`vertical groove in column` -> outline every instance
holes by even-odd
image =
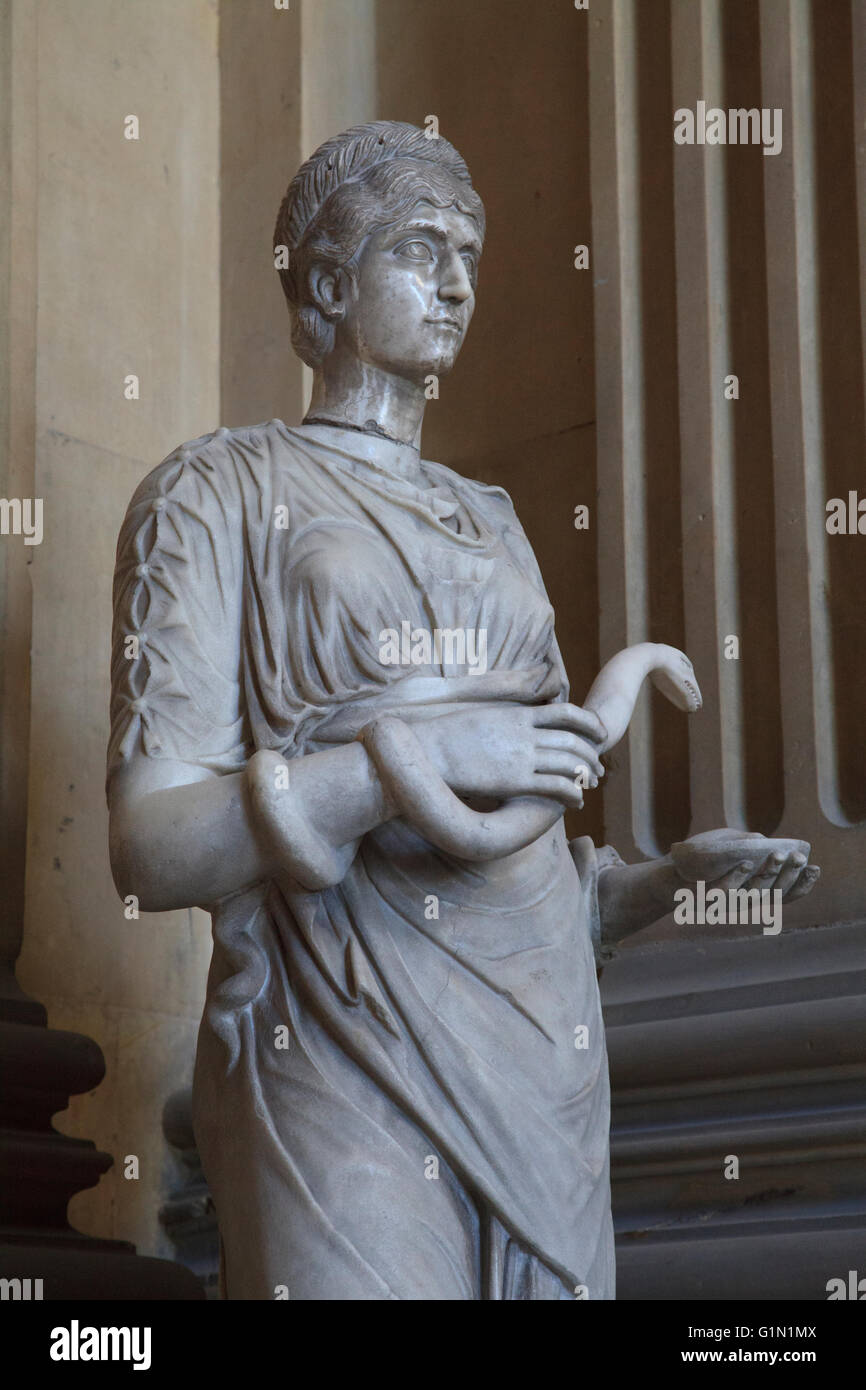
[[[816,159],[814,174],[818,291],[816,330],[820,337],[820,404],[823,430],[825,496],[849,502],[851,492],[866,500],[866,423],[864,412],[860,269],[862,227],[858,227],[855,120],[857,116],[852,66],[853,34],[848,4],[812,7],[811,43]],[[831,673],[825,688],[831,699],[830,710],[819,708],[821,733],[829,756],[831,745],[835,754],[832,792],[847,822],[866,820],[866,740],[863,736],[862,693],[866,685],[866,514],[859,533],[824,536]]]
[[[596,359],[597,517],[599,593],[599,645],[602,661],[607,659],[628,642],[624,476],[621,464],[625,428],[623,402],[624,356],[621,266],[623,229],[620,202],[620,160],[615,51],[617,14],[612,0],[590,15],[589,47],[591,188],[592,194],[592,249]],[[608,762],[610,772],[603,789],[605,838],[621,847],[628,857],[636,848],[633,832],[630,741],[624,740]]]
[[[617,199],[621,222],[621,290],[619,327],[622,345],[622,399],[623,433],[622,445],[624,557],[626,640],[629,644],[646,640],[649,634],[649,603],[647,550],[648,501],[646,483],[644,413],[644,320],[641,290],[641,254],[642,210],[640,196],[640,140],[638,120],[637,43],[635,0],[614,0],[614,68],[615,114],[618,148],[617,177]],[[648,694],[643,695],[635,712],[630,729],[630,776],[634,841],[648,854],[658,853],[654,835],[651,775],[652,727]]]
[[[670,0],[644,0],[636,7],[638,74],[641,290],[643,313],[643,417],[647,515],[646,554],[649,640],[685,647],[680,498],[680,447],[678,405],[677,335],[674,208],[670,27]],[[688,834],[690,815],[689,772],[689,720],[660,695],[651,696],[652,735],[651,766],[654,835],[662,851]]]
[[[674,164],[683,541],[686,648],[695,665],[704,695],[704,710],[693,718],[690,726],[692,831],[742,822],[742,780],[738,772],[740,724],[735,672],[725,671],[720,639],[728,632],[736,633],[736,590],[728,567],[732,520],[729,416],[722,414],[734,404],[724,400],[724,377],[730,371],[727,346],[729,329],[726,254],[721,228],[725,205],[724,174],[719,148],[684,144],[675,148]],[[715,106],[722,98],[720,66],[712,48],[720,39],[719,0],[672,0],[673,107],[695,110],[698,99]]]
[[[712,481],[712,561],[716,611],[715,656],[718,679],[723,811],[726,824],[746,825],[741,677],[742,663],[724,658],[723,644],[726,634],[742,635],[738,566],[739,535],[736,526],[734,423],[737,410],[748,409],[748,402],[726,400],[723,383],[728,375],[737,373],[731,333],[731,284],[727,232],[729,217],[728,165],[731,152],[726,146],[704,149],[709,372],[710,462]],[[702,16],[701,54],[702,92],[709,105],[723,107],[726,93],[722,0],[701,0]]]
[[[735,611],[740,645],[738,661],[727,660],[722,650],[722,673],[737,677],[733,694],[740,719],[739,746],[726,752],[737,757],[740,802],[748,828],[772,835],[784,811],[783,755],[779,687],[778,628],[767,308],[767,283],[763,177],[766,160],[782,156],[763,156],[761,143],[732,144],[720,151],[726,164],[727,224],[724,231],[728,269],[730,370],[739,377],[740,400],[723,403],[730,421],[732,529],[728,566],[734,576],[728,611]],[[724,107],[730,110],[758,110],[761,105],[761,59],[759,13],[752,0],[725,0],[722,22]]]
[[[818,238],[814,64],[811,0],[791,0],[790,60],[793,157],[793,206],[796,242],[796,286],[800,344],[801,424],[803,437],[804,527],[807,552],[802,558],[809,575],[808,609],[812,648],[813,735],[820,806],[827,818],[838,825],[846,820],[839,801],[834,721],[835,686],[828,608],[828,562],[824,504],[826,489],[824,414],[822,395],[824,376]],[[793,680],[796,649],[785,653]]]
[[[643,0],[640,6],[615,0],[591,29],[592,132],[595,176],[593,190],[598,388],[601,645],[605,657],[627,642],[651,640],[685,646],[680,528],[680,453],[677,398],[676,290],[674,271],[673,156],[670,79],[670,0]],[[638,705],[627,745],[621,745],[611,761],[617,773],[604,793],[607,831],[653,856],[687,833],[690,819],[688,725],[662,698],[645,696]]]
[[[828,744],[827,697],[821,691],[820,672],[829,672],[829,647],[823,595],[825,580],[823,492],[823,447],[819,393],[819,343],[816,330],[817,307],[811,55],[808,8],[799,0],[781,7],[773,0],[761,0],[762,105],[784,110],[783,152],[764,161],[774,484],[776,503],[776,549],[779,602],[779,662],[784,750],[785,826],[800,825],[800,834],[811,834],[818,800],[829,819],[839,819],[832,778],[833,748]]]

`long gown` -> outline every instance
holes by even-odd
[[[226,1296],[233,1299],[613,1299],[614,1267],[608,1167],[609,1084],[593,942],[599,939],[596,874],[611,855],[584,837],[568,846],[561,819],[536,842],[509,857],[481,864],[460,861],[434,848],[402,817],[365,834],[342,880],[312,893],[289,881],[261,883],[211,904],[214,945],[194,1078],[194,1130],[220,1223]],[[256,749],[275,749],[288,759],[346,743],[381,709],[406,715],[481,701],[566,699],[567,685],[540,571],[507,494],[429,462],[420,463],[414,450],[360,432],[274,421],[253,428],[218,431],[179,448],[146,478],[133,498],[118,542],[109,775],[134,753],[179,759],[220,775],[240,770]],[[379,636],[407,620],[413,629],[487,629],[487,670],[470,673],[434,650],[429,666],[382,664]],[[140,659],[126,659],[130,634],[141,636]]]

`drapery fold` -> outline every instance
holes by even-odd
[[[283,1285],[291,1298],[471,1298],[613,1296],[613,1255],[609,1203],[607,1066],[590,928],[596,918],[594,848],[582,841],[579,875],[560,821],[534,844],[498,862],[467,865],[437,850],[400,818],[365,835],[341,883],[313,894],[267,883],[213,905],[214,953],[197,1057],[194,1102],[197,1139],[219,1216],[229,1297],[271,1297]],[[249,430],[216,433],[184,447],[145,480],[132,502],[118,548],[109,775],[135,752],[193,762],[217,775],[238,769],[260,747],[293,758],[344,742],[386,707],[408,718],[477,701],[567,699],[567,685],[537,564],[507,496],[384,442],[315,425],[292,430],[275,421]],[[472,674],[441,657],[410,668],[382,664],[379,634],[406,621],[414,627],[486,631],[487,671]],[[127,637],[144,637],[136,662],[125,657]]]

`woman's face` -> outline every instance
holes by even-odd
[[[437,208],[421,200],[400,223],[372,232],[358,256],[356,289],[350,296],[337,334],[361,361],[421,384],[428,375],[444,375],[453,367],[472,318],[481,245],[476,221],[456,208]]]

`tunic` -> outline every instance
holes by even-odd
[[[221,1228],[226,1296],[235,1299],[613,1299],[614,1267],[608,1167],[609,1085],[593,945],[599,933],[595,880],[608,855],[584,837],[569,848],[561,819],[533,844],[500,860],[472,864],[444,854],[401,817],[366,834],[342,879],[315,893],[268,881],[211,904],[214,945],[195,1068],[193,1124]],[[383,708],[408,718],[433,704],[568,699],[568,687],[538,566],[506,493],[424,460],[406,447],[357,432],[317,425],[290,428],[277,420],[248,429],[222,430],[182,446],[149,475],[133,497],[118,543],[109,774],[134,752],[183,760],[219,775],[240,770],[256,749],[273,749],[289,760],[346,742]],[[408,621],[413,629],[486,630],[486,670],[471,672],[448,650],[431,649],[427,666],[382,664],[380,635]],[[141,659],[126,660],[124,639],[141,635]]]

